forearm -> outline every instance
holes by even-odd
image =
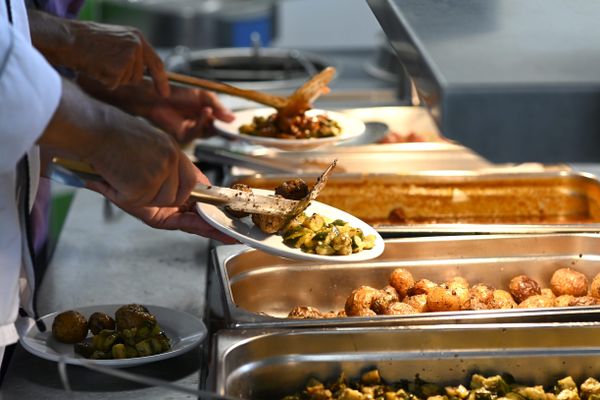
[[[41,11],[29,9],[28,14],[32,43],[46,58],[52,65],[75,68],[74,56],[72,56],[76,33],[80,27],[78,22],[56,17]]]

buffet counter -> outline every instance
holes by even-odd
[[[74,309],[89,305],[138,303],[162,306],[186,312],[205,319],[207,276],[210,244],[208,240],[183,233],[153,230],[113,207],[108,208],[101,196],[83,189],[76,194],[55,254],[40,289],[39,310],[41,315],[60,310]],[[60,380],[57,364],[31,355],[18,345],[14,354],[0,394],[1,400],[60,399],[67,397]],[[181,399],[194,397],[164,388],[142,385],[114,378],[80,367],[68,366],[69,381],[74,391],[73,398],[100,399]],[[165,380],[193,390],[198,389],[207,364],[202,346],[179,357],[127,369],[128,372]],[[577,170],[600,175],[600,164],[572,165]]]

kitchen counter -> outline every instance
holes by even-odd
[[[179,232],[170,232],[154,230],[112,206],[108,208],[100,195],[81,189],[75,196],[54,256],[40,288],[39,311],[41,316],[51,312],[98,304],[116,304],[137,303],[163,306],[186,312],[201,318],[205,313],[207,268],[210,243],[208,239]],[[59,379],[57,364],[31,355],[18,345],[12,358],[0,395],[1,400],[52,399],[63,399],[67,396]],[[196,397],[157,387],[149,387],[111,377],[80,367],[69,366],[68,370],[70,383],[74,391],[73,398],[100,399],[180,399]],[[175,358],[128,369],[126,371],[165,380],[192,389],[198,389],[202,364],[202,348],[198,347],[190,352]]]

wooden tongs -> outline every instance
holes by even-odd
[[[328,92],[327,85],[332,80],[337,70],[333,67],[328,67],[314,75],[299,88],[287,98],[253,90],[239,88],[231,85],[172,72],[167,72],[168,80],[202,88],[225,94],[243,98],[257,102],[277,109],[280,115],[287,116],[298,114],[310,109],[312,104],[319,96]]]
[[[253,192],[246,192],[229,188],[200,184],[196,185],[190,195],[190,200],[220,206],[226,206],[236,211],[252,213],[283,216],[290,220],[304,211],[311,201],[315,199],[325,185],[329,176],[335,165],[335,160],[323,173],[318,179],[316,183],[307,196],[300,200],[291,200],[280,197],[257,194]],[[70,186],[83,187],[86,181],[98,181],[103,182],[104,180],[89,164],[55,157],[49,169],[51,179]]]

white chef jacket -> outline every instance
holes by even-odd
[[[62,89],[60,77],[38,51],[32,48],[24,0],[0,0],[0,348],[17,341],[18,335],[15,325],[19,304],[32,315],[33,271],[26,235],[23,225],[24,206],[19,207],[16,194],[17,184],[17,164],[22,157],[27,154],[29,163],[29,197],[31,203],[27,205],[30,212],[39,177],[39,151],[35,143],[46,127],[58,106]],[[9,22],[9,10],[12,17],[12,27]]]

